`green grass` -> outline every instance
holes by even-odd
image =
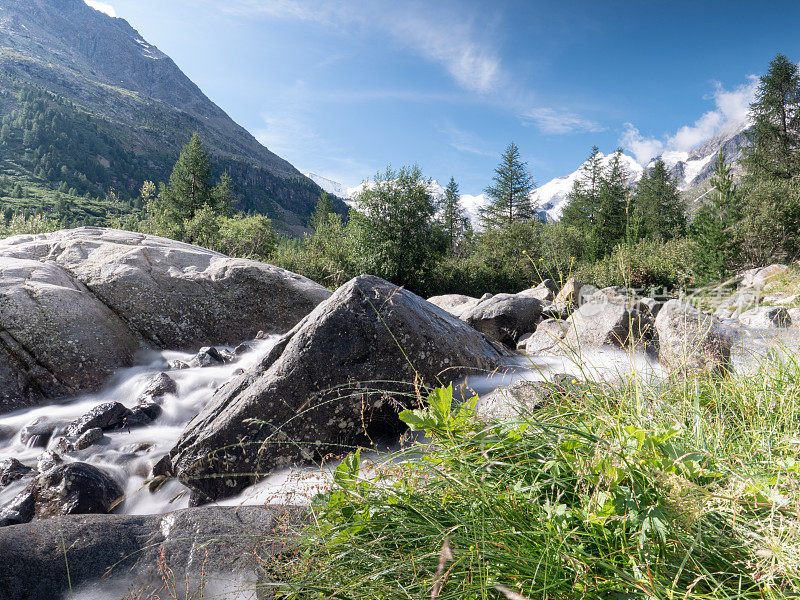
[[[402,414],[410,426],[427,430],[434,441],[424,457],[382,467],[377,477],[360,475],[356,455],[336,470],[334,491],[314,501],[314,525],[305,531],[301,548],[279,571],[292,582],[279,591],[287,598],[389,599],[588,598],[787,598],[800,596],[800,364],[792,360],[766,365],[756,373],[723,379],[703,378],[651,387],[633,381],[616,387],[589,383],[557,391],[548,405],[513,422],[481,422],[465,409],[451,411],[446,391],[432,396],[428,411]]]

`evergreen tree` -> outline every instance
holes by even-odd
[[[642,238],[667,240],[682,236],[685,232],[686,226],[686,219],[684,205],[677,187],[677,182],[670,174],[662,159],[658,158],[652,168],[643,174],[641,179],[637,185],[632,200],[633,217],[638,224],[638,236]]]
[[[599,246],[597,229],[600,219],[600,190],[602,178],[602,157],[597,146],[594,146],[588,159],[582,166],[579,178],[574,182],[572,190],[568,193],[568,203],[563,212],[561,221],[567,226],[573,226],[582,233],[586,241],[586,245],[583,256],[589,258],[599,258],[601,254]]]
[[[448,245],[451,253],[455,253],[467,227],[468,221],[460,202],[460,196],[459,187],[454,178],[452,176],[445,190],[445,194],[441,202],[441,209],[440,219],[448,240]]]
[[[694,269],[703,280],[708,281],[722,280],[730,273],[729,267],[736,258],[735,235],[735,227],[741,217],[738,203],[737,192],[730,167],[726,162],[725,154],[721,152],[718,156],[714,168],[714,174],[710,181],[712,191],[696,213],[690,229],[691,238],[694,242]]]
[[[611,158],[601,178],[598,200],[599,207],[598,234],[604,254],[608,252],[616,245],[625,238],[626,230],[626,215],[628,192],[628,183],[630,176],[621,159],[623,150],[618,149]]]
[[[778,54],[769,64],[767,74],[761,77],[755,100],[750,107],[753,120],[753,125],[750,135],[750,146],[746,149],[744,163],[749,176],[771,178],[788,179],[797,175],[800,168],[800,76],[797,65],[782,54]]]
[[[163,190],[162,201],[169,216],[176,221],[184,221],[192,219],[196,211],[206,205],[217,212],[224,214],[228,212],[232,195],[230,178],[225,174],[216,187],[211,184],[212,170],[211,162],[199,136],[196,132],[183,148],[170,176],[169,182]]]
[[[481,210],[481,218],[485,228],[489,228],[509,225],[515,222],[523,222],[536,218],[535,208],[529,196],[534,189],[535,185],[525,163],[521,160],[518,147],[512,142],[505,150],[493,177],[493,184],[486,188],[485,193],[493,200],[489,206]]]

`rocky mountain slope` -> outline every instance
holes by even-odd
[[[134,195],[144,179],[162,180],[167,177],[181,147],[196,130],[212,154],[217,172],[227,170],[234,179],[239,208],[265,213],[291,227],[301,225],[315,204],[321,189],[283,159],[268,150],[202,93],[163,52],[142,38],[125,20],[108,16],[87,6],[82,0],[6,0],[0,4],[0,116],[7,127],[2,143],[4,172],[20,173],[55,186],[63,180],[80,194],[99,196],[113,188],[124,197]],[[48,164],[43,156],[56,164],[54,181]]]

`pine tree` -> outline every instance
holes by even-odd
[[[598,234],[604,255],[625,238],[626,228],[626,209],[628,193],[628,183],[630,176],[621,160],[622,150],[618,149],[611,158],[601,178],[598,200],[599,207]]]
[[[209,156],[204,147],[199,136],[196,132],[183,148],[170,176],[169,182],[163,191],[163,201],[167,211],[175,221],[189,220],[194,216],[195,212],[205,205],[214,206],[213,189],[211,184],[212,168]]]
[[[586,241],[584,257],[591,259],[600,258],[600,254],[596,231],[600,218],[600,188],[602,177],[602,157],[597,146],[593,146],[589,157],[581,167],[581,172],[568,195],[568,203],[563,212],[561,222],[568,226],[572,226],[581,232]]]
[[[788,179],[797,175],[800,170],[800,76],[797,65],[782,54],[778,54],[769,64],[767,74],[761,77],[755,100],[750,106],[754,125],[749,135],[750,145],[745,151],[744,165],[750,177],[759,177]]]
[[[740,218],[740,210],[738,202],[737,193],[730,166],[726,164],[725,153],[719,153],[714,166],[714,174],[710,181],[712,191],[696,213],[689,232],[694,242],[694,269],[704,281],[716,281],[724,279],[729,273],[729,266],[736,260],[735,233],[734,229]]]
[[[535,207],[530,198],[531,192],[536,188],[525,162],[521,160],[518,147],[512,142],[505,150],[497,167],[493,179],[493,184],[486,188],[485,193],[493,200],[489,206],[481,210],[481,217],[484,227],[488,229],[493,227],[506,226],[516,222],[523,222],[536,218]]]
[[[445,194],[441,202],[441,208],[440,219],[448,240],[448,245],[451,253],[455,253],[464,234],[468,221],[460,202],[460,194],[459,187],[454,178],[452,176],[445,190]]]
[[[638,223],[638,236],[643,238],[669,240],[685,234],[686,220],[684,205],[677,187],[677,182],[670,174],[662,159],[658,158],[652,168],[643,174],[641,179],[637,185],[632,200],[633,217]]]

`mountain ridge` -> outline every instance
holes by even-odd
[[[195,130],[200,134],[219,172],[228,170],[235,182],[238,208],[267,214],[295,230],[300,229],[313,209],[321,189],[287,161],[273,153],[235,122],[191,81],[167,55],[148,42],[124,19],[111,17],[86,5],[82,0],[6,0],[0,8],[0,73],[5,94],[0,99],[0,116],[5,116],[20,108],[14,97],[30,89],[56,95],[73,103],[76,111],[89,117],[93,126],[114,139],[116,153],[131,152],[136,165],[125,165],[99,153],[97,161],[111,171],[110,182],[104,186],[86,187],[92,194],[107,193],[111,187],[128,196],[134,196],[142,182],[142,172],[147,170],[153,180],[165,180],[181,148]],[[4,158],[8,159],[19,151],[34,152],[36,147],[15,147]]]

